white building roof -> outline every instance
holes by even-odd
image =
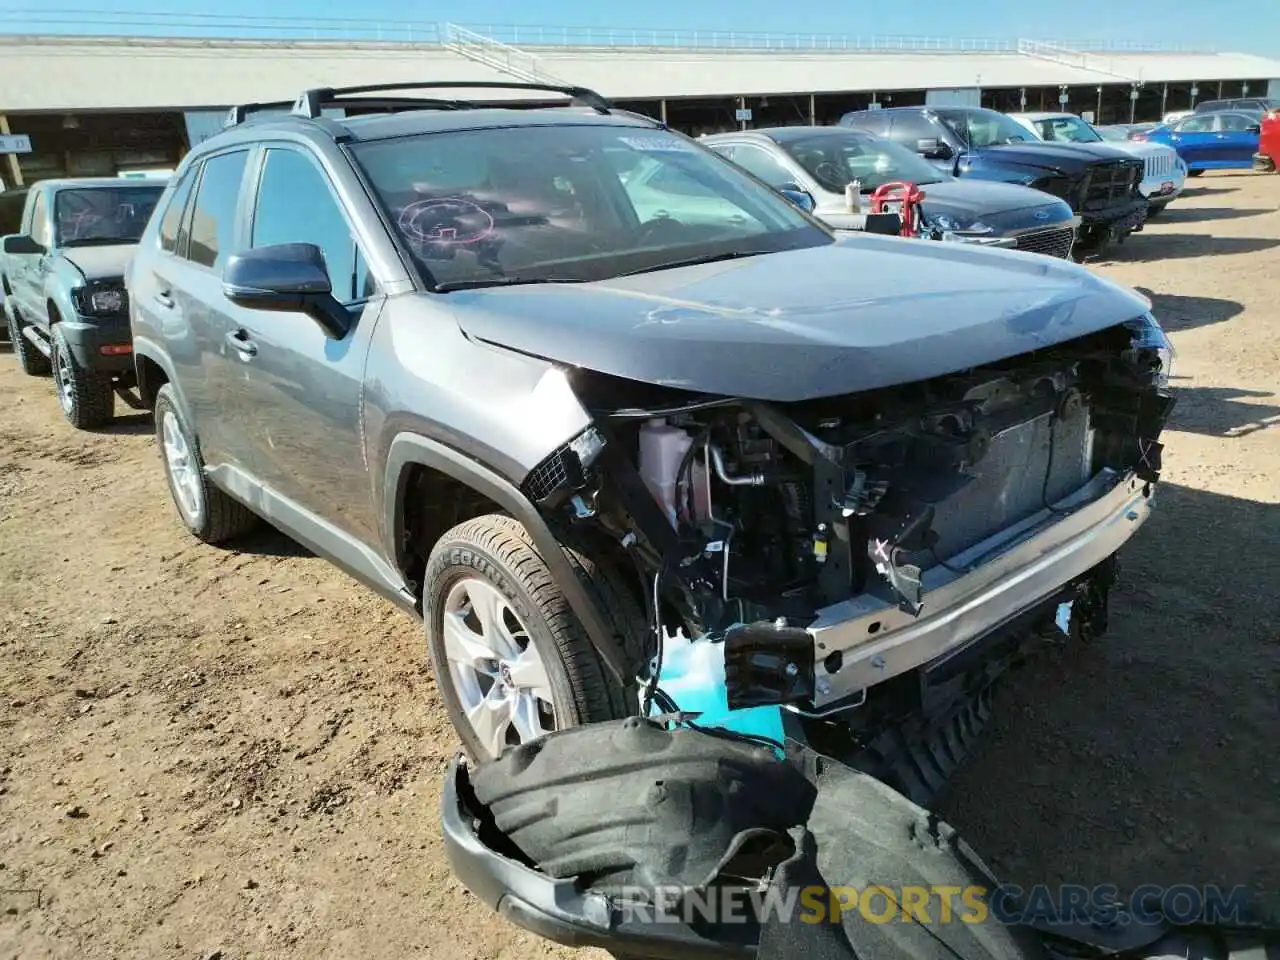
[[[444,33],[445,43],[233,40],[221,39],[135,39],[115,37],[0,37],[0,112],[221,107],[240,102],[293,99],[303,88],[420,80],[496,81],[532,78],[589,86],[615,99],[748,96],[923,89],[1113,84],[1141,80],[1145,82],[1280,79],[1280,62],[1245,54],[1087,53],[1044,44],[1020,43],[1005,51],[951,51],[694,49],[687,47],[508,47],[464,30],[470,41],[458,42],[459,33]]]

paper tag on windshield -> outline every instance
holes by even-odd
[[[695,152],[695,148],[691,145],[674,136],[653,137],[639,136],[622,136],[618,139],[624,144],[636,150],[644,152]]]

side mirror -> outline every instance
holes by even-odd
[[[778,193],[795,206],[807,213],[812,213],[816,206],[815,198],[807,191],[797,184],[793,183],[786,183],[778,188]]]
[[[228,258],[223,271],[223,293],[230,301],[240,306],[257,310],[305,313],[317,322],[329,337],[340,340],[350,328],[350,318],[346,310],[334,297],[323,254],[319,247],[306,243],[289,243],[254,248]]]
[[[27,255],[44,254],[47,250],[29,235],[21,234],[12,234],[4,237],[3,248],[5,254]]]
[[[936,138],[921,138],[916,141],[916,152],[926,158],[948,160],[953,156],[953,152],[949,144]]]

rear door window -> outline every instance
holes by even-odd
[[[236,235],[236,216],[242,184],[249,154],[247,150],[215,155],[206,160],[197,191],[191,220],[187,259],[216,271],[220,270],[227,257],[233,252]]]
[[[1193,116],[1181,122],[1175,129],[1181,133],[1203,133],[1212,131],[1214,123],[1214,116]]]

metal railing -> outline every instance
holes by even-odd
[[[396,42],[442,44],[440,23],[432,21],[379,21],[366,18],[260,16],[92,9],[63,9],[33,8],[0,10],[0,34],[108,37],[123,37],[143,39],[222,39],[227,40]]]
[[[523,50],[454,24],[443,24],[444,47],[472,60],[494,68],[523,81],[568,85],[566,81],[554,76],[542,66],[537,57]]]
[[[442,24],[432,21],[400,20],[371,20],[360,17],[305,17],[210,14],[82,7],[70,8],[31,7],[0,10],[0,34],[275,40],[309,40],[407,42],[443,45],[450,42],[449,29],[466,31],[491,43],[514,48],[670,48],[694,50],[789,51],[901,51],[1015,53],[1027,42],[1083,53],[1215,52],[1210,49],[1131,41],[1033,41],[994,38],[763,32],[716,29],[605,28],[531,24]]]
[[[581,48],[672,48],[693,50],[788,51],[898,51],[1013,52],[1016,41],[990,38],[957,38],[887,35],[864,35],[761,32],[715,29],[697,29],[607,28],[542,25],[481,24],[467,23],[466,29],[514,45],[566,49]]]

